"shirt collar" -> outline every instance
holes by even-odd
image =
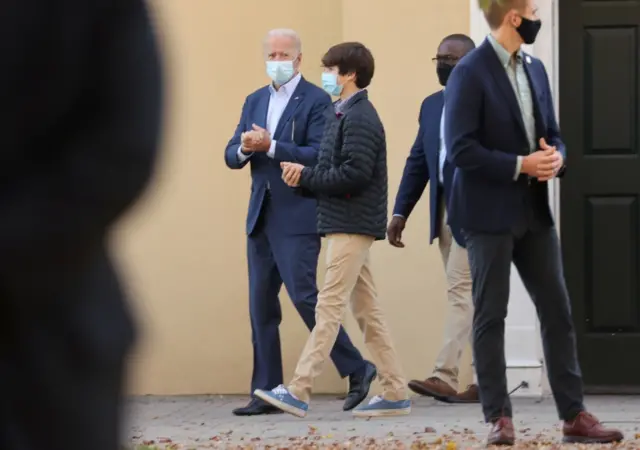
[[[293,78],[283,85],[282,85],[278,91],[275,90],[273,83],[269,84],[269,90],[271,95],[274,95],[275,93],[280,91],[287,96],[291,96],[297,87],[301,79],[302,75],[299,73],[293,77]]]
[[[366,89],[360,89],[352,94],[348,97],[344,99],[339,100],[335,103],[335,107],[336,111],[342,111],[346,106],[351,99],[355,96],[361,92],[365,90]]]
[[[493,36],[494,35],[488,34],[487,39],[493,48],[497,55],[502,65],[506,68],[510,65],[511,61],[513,55],[508,52]],[[523,57],[522,56],[522,50],[519,48],[515,55],[519,58]]]

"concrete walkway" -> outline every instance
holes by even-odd
[[[246,403],[247,397],[212,396],[208,397],[144,397],[131,399],[129,441],[133,448],[144,445],[154,448],[182,449],[233,448],[368,448],[402,448],[409,449],[440,448],[448,450],[482,447],[488,429],[481,419],[479,405],[445,405],[426,398],[414,398],[412,414],[404,417],[366,420],[354,418],[341,410],[342,402],[332,397],[315,397],[307,418],[301,419],[288,415],[274,415],[258,417],[238,418],[231,414],[232,409]],[[514,418],[519,440],[518,448],[550,448],[560,442],[561,432],[552,399],[538,401],[527,399],[514,399]],[[624,396],[595,396],[587,399],[587,407],[602,420],[623,430],[627,440],[616,448],[640,448],[640,397]]]

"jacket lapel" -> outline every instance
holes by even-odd
[[[531,56],[524,54],[524,67],[529,83],[532,95],[537,137],[546,137],[545,128],[546,130],[546,121],[543,112],[544,87],[541,82],[540,76],[537,76],[536,71],[537,69],[531,63]]]
[[[259,98],[254,114],[253,120],[255,124],[263,128],[266,128],[267,117],[270,98],[270,93],[268,88],[264,88]]]
[[[427,147],[428,167],[433,167],[436,169],[429,176],[437,186],[440,186],[440,150],[442,143],[441,129],[442,125],[444,109],[444,97],[445,93],[443,90],[437,98],[437,101],[434,105],[434,109],[433,114],[438,116],[438,120],[431,121],[436,125],[431,130],[431,136],[428,137]],[[444,190],[449,193],[449,188],[453,176],[454,166],[448,162],[448,158],[444,159],[442,170]],[[445,151],[449,150],[445,146]]]
[[[428,166],[436,168],[436,175],[438,174],[439,168],[440,131],[442,116],[444,105],[444,93],[442,90],[433,103],[432,111],[429,111],[426,118],[427,122],[425,125],[426,129],[424,146],[425,144],[425,154]]]
[[[282,132],[287,124],[293,116],[299,106],[303,102],[305,92],[304,85],[307,82],[302,78],[298,84],[285,108],[274,133],[274,139],[278,140]]]
[[[505,99],[512,114],[519,126],[524,136],[526,137],[526,131],[521,112],[515,92],[506,72],[505,68],[502,64],[498,56],[488,40],[485,40],[481,47],[485,53],[487,63],[489,66],[489,71]]]

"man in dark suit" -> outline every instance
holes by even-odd
[[[452,73],[445,96],[445,139],[449,159],[456,166],[449,205],[450,222],[461,226],[466,241],[473,281],[474,319],[474,353],[481,400],[486,421],[492,424],[488,444],[512,445],[515,439],[511,405],[507,393],[504,351],[504,323],[507,313],[511,262],[515,265],[536,307],[540,321],[547,372],[559,415],[564,422],[564,441],[586,443],[619,441],[624,436],[617,430],[604,428],[594,416],[585,411],[583,403],[582,378],[576,355],[576,345],[569,299],[563,275],[559,241],[548,202],[547,182],[565,171],[566,150],[557,125],[548,77],[542,62],[519,49],[523,43],[533,44],[541,25],[532,0],[479,0],[492,31],[480,47],[462,60]]]
[[[69,0],[65,2],[4,0],[0,20],[4,38],[0,44],[2,67],[0,74],[0,134],[2,141],[0,220],[0,285],[2,304],[0,335],[0,386],[2,393],[0,412],[0,447],[4,450],[115,450],[119,448],[121,395],[123,390],[124,359],[134,339],[134,326],[109,253],[109,232],[113,224],[141,193],[150,178],[157,152],[161,109],[161,84],[158,54],[144,3],[140,0]]]
[[[420,109],[418,134],[406,163],[393,211],[393,217],[387,229],[389,244],[403,249],[402,234],[408,218],[430,181],[430,208],[431,226],[430,243],[437,238],[447,276],[449,309],[446,320],[444,341],[436,360],[432,375],[424,380],[411,380],[408,385],[414,392],[446,402],[459,403],[478,402],[477,386],[473,384],[458,393],[458,379],[460,360],[464,349],[470,341],[473,311],[471,295],[471,278],[465,245],[459,229],[454,223],[447,225],[446,201],[449,197],[454,167],[447,162],[443,136],[444,124],[443,116],[444,93],[450,73],[461,58],[476,47],[473,40],[464,34],[447,35],[440,44],[435,60],[438,78],[444,89],[429,96],[424,100]]]
[[[331,104],[330,96],[318,87],[306,81],[299,72],[301,57],[301,46],[299,36],[293,30],[279,29],[270,31],[265,41],[265,49],[267,72],[273,83],[247,96],[238,126],[225,151],[225,161],[230,169],[241,169],[250,163],[252,179],[251,194],[246,226],[250,292],[249,296],[254,360],[251,393],[258,389],[270,390],[283,383],[279,328],[281,313],[278,295],[283,282],[300,316],[310,331],[315,325],[315,311],[317,300],[316,270],[321,245],[316,223],[316,200],[302,195],[287,186],[282,180],[281,162],[294,162],[310,166],[315,165],[324,126],[324,112]],[[374,365],[365,361],[341,328],[331,355],[341,377],[350,377],[350,388],[344,406],[344,410],[351,410],[365,399],[376,373]],[[237,415],[254,415],[282,412],[259,399],[253,398],[247,406],[233,411]]]

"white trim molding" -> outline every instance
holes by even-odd
[[[508,313],[505,326],[505,355],[507,363],[507,375],[508,387],[510,391],[525,381],[527,386],[517,390],[512,396],[527,397],[541,397],[550,391],[545,369],[540,334],[540,328],[535,309],[515,267],[512,265],[511,288]],[[558,104],[558,65],[557,0],[552,0],[539,3],[539,15],[544,24],[534,45],[524,47],[525,51],[537,57],[544,63],[549,75],[557,112]],[[490,31],[477,0],[470,0],[470,36],[478,46]],[[558,182],[554,181],[549,188],[549,200],[553,215],[559,223],[559,201]]]

